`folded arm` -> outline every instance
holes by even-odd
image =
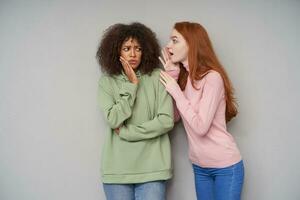
[[[119,136],[125,140],[130,141],[137,141],[150,139],[161,136],[161,135],[165,134],[170,130],[172,129],[174,125],[172,100],[170,96],[166,91],[159,81],[156,82],[160,85],[158,85],[158,106],[157,110],[156,115],[152,120],[146,121],[138,125],[130,124],[124,124],[126,125],[120,127],[119,132]]]
[[[130,117],[132,113],[132,108],[133,108],[136,96],[136,93],[138,86],[137,84],[133,84],[129,82],[124,82],[120,91],[119,92],[119,98],[115,100],[114,97],[112,89],[109,83],[104,84],[104,82],[100,80],[99,85],[99,98],[101,110],[104,112],[104,115],[107,121],[109,126],[113,129],[120,127],[124,121]]]
[[[169,87],[167,89],[171,95],[172,95],[176,102],[177,107],[180,113],[182,119],[184,119],[192,130],[202,136],[206,134],[208,131],[214,118],[216,112],[220,102],[224,94],[224,90],[223,81],[220,75],[216,73],[209,73],[206,78],[205,83],[203,87],[202,97],[201,97],[196,105],[192,105],[190,101],[186,98],[181,90],[178,85],[172,85]],[[197,92],[197,90],[194,91]]]

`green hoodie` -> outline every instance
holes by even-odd
[[[155,69],[150,75],[142,74],[138,71],[136,73],[139,80],[139,84],[132,84],[124,73],[116,76],[102,76],[99,82],[99,96],[100,106],[109,127],[108,133],[106,135],[102,153],[102,181],[105,183],[118,183],[122,184],[129,183],[140,183],[158,180],[166,180],[172,178],[170,141],[167,132],[172,129],[174,124],[172,100],[159,80],[160,69]],[[113,130],[119,128],[119,135]]]

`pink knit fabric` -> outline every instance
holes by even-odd
[[[224,95],[224,87],[223,80],[219,73],[215,71],[211,71],[200,80],[195,82],[196,90],[192,85],[189,77],[184,91],[181,90],[178,84],[168,84],[166,88],[175,101],[176,104],[174,112],[174,118],[178,120],[180,115],[182,120],[188,137],[189,149],[189,155],[190,159],[193,163],[202,167],[217,168],[223,168],[237,163],[241,160],[241,156],[237,146],[231,134],[227,132],[225,116],[226,103]],[[177,70],[167,71],[167,73],[177,80],[179,73],[179,69]]]

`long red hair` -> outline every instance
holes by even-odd
[[[188,55],[188,61],[189,69],[190,73],[188,73],[181,63],[180,66],[180,72],[178,82],[182,91],[185,88],[187,81],[189,75],[191,80],[194,88],[197,89],[195,86],[195,81],[200,80],[211,70],[217,71],[221,76],[223,80],[224,84],[225,91],[226,109],[226,122],[230,121],[234,117],[237,115],[237,104],[233,94],[234,90],[225,70],[219,61],[214,51],[210,40],[206,31],[204,27],[197,23],[185,22],[179,22],[174,25],[175,29],[183,36],[186,41],[189,48]]]

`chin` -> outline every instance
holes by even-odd
[[[171,60],[173,63],[177,63],[181,61],[177,60],[179,59],[171,58]]]
[[[131,66],[133,70],[135,70],[140,66],[136,65],[138,66]]]

